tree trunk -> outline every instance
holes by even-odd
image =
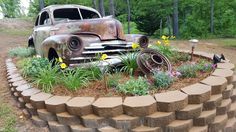
[[[97,5],[96,0],[92,0],[93,8],[97,10]]]
[[[111,14],[114,18],[115,16],[114,4],[114,0],[109,0],[109,6],[110,16]]]
[[[102,16],[105,16],[104,1],[105,0],[99,0],[99,11]]]
[[[167,20],[168,32],[169,32],[168,34],[170,37],[172,33],[171,28],[171,19],[169,15],[167,16]]]
[[[128,34],[130,34],[130,21],[131,17],[130,6],[130,2],[131,1],[127,0],[127,4],[128,14]]]
[[[162,24],[162,18],[160,21],[160,36],[162,36],[162,29],[163,25]]]
[[[211,0],[210,4],[211,6],[211,20],[210,25],[211,33],[214,33],[214,0]]]
[[[40,8],[41,11],[44,7],[44,0],[39,0]]]
[[[173,21],[173,35],[177,37],[178,39],[179,35],[179,31],[178,20],[178,0],[174,0],[174,4],[173,7],[174,5],[173,19],[174,23]]]

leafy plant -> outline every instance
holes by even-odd
[[[108,80],[107,81],[108,87],[117,87],[119,83],[119,81],[121,78],[121,77],[120,73],[117,73],[113,74],[109,74],[108,76]]]
[[[203,72],[209,72],[213,69],[213,65],[211,63],[204,61],[206,60],[201,60],[197,66],[197,70]]]
[[[74,91],[78,89],[82,86],[84,86],[87,81],[87,77],[86,79],[82,72],[84,70],[80,70],[79,68],[75,70],[68,70],[63,73],[63,77],[61,78],[61,82],[62,82],[64,86],[70,90]]]
[[[47,67],[42,67],[38,69],[38,72],[34,78],[34,82],[36,85],[41,87],[43,92],[44,92],[48,93],[52,91],[53,86],[58,82],[58,79],[60,75],[58,72],[60,68],[57,66],[52,67],[51,64],[49,65],[45,66]]]
[[[133,75],[135,71],[138,67],[136,60],[138,53],[133,52],[133,53],[124,54],[121,56],[120,56],[122,63],[121,71],[125,72],[129,74]]]
[[[10,57],[23,57],[21,58],[25,57],[29,57],[34,55],[35,53],[35,52],[34,48],[28,48],[20,47],[16,47],[18,48],[14,48],[10,50],[8,54],[9,54]]]
[[[102,73],[99,67],[95,65],[91,66],[82,70],[84,73],[83,73],[85,77],[86,77],[90,80],[92,80],[101,79],[102,75]]]
[[[38,58],[34,57],[32,58],[23,60],[21,63],[22,66],[23,64],[22,72],[23,76],[28,77],[35,77],[38,73],[39,75],[40,70],[41,70],[49,66],[49,61],[45,58]]]
[[[172,74],[165,73],[167,72],[160,71],[156,71],[153,73],[154,81],[154,85],[158,87],[159,88],[166,88],[168,87],[173,83],[174,79],[171,75]]]
[[[196,73],[198,69],[196,65],[190,64],[183,64],[185,65],[181,65],[177,70],[178,71],[182,74],[181,75],[180,77],[185,78],[192,78],[196,77],[197,73]]]
[[[173,55],[171,59],[172,62],[177,62],[181,61],[185,62],[189,60],[190,59],[190,55],[186,53],[181,53],[176,51],[172,51],[173,53]]]
[[[142,77],[137,78],[139,79],[132,78],[125,83],[123,84],[119,84],[117,88],[118,90],[119,91],[126,94],[137,95],[144,95],[148,94],[149,86],[148,82]]]

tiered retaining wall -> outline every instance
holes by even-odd
[[[196,84],[182,88],[181,90],[155,94],[155,96],[148,95],[146,96],[126,97],[123,101],[121,97],[100,97],[96,101],[94,97],[80,97],[56,96],[42,92],[41,90],[34,88],[26,81],[25,81],[10,58],[6,60],[7,77],[13,97],[18,101],[18,105],[29,118],[31,118],[34,124],[41,127],[49,126],[50,131],[57,132],[92,132],[96,131],[105,132],[126,131],[139,132],[208,132],[215,132],[219,131],[228,132],[232,132],[236,131],[236,77],[233,72],[235,67],[234,64],[228,63],[219,63],[217,69],[207,78]],[[202,52],[196,52],[196,55],[211,59],[213,55]]]

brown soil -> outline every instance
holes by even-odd
[[[61,85],[57,86],[53,89],[52,94],[57,95],[66,96],[70,96],[74,97],[79,96],[89,96],[97,98],[100,97],[119,96],[123,97],[130,96],[134,96],[132,95],[127,95],[123,93],[118,92],[115,88],[106,88],[105,83],[106,82],[102,79],[103,80],[98,80],[90,82],[89,82],[87,86],[82,87],[75,91],[71,91],[69,90],[65,87]],[[197,78],[184,78],[186,79],[177,78],[172,85],[168,88],[155,88],[149,91],[149,94],[153,95],[157,93],[169,91],[178,90],[182,88],[190,85],[199,82],[205,78],[210,75],[210,72],[202,73],[204,72],[198,72],[197,74]],[[121,80],[119,80],[120,83],[124,83],[130,79],[129,75],[123,74],[122,75]],[[179,62],[175,64],[172,64],[174,70],[182,64],[191,63],[189,62]],[[201,60],[202,60],[209,61],[205,59],[200,57],[194,56],[194,60],[196,64],[197,63]],[[152,82],[152,78],[148,79],[149,82]],[[135,78],[139,77],[136,74]]]

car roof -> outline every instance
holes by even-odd
[[[43,8],[41,12],[47,10],[52,11],[56,9],[71,8],[79,8],[93,11],[98,13],[98,11],[93,8],[80,5],[72,4],[68,4],[64,5],[51,5],[44,8]]]

